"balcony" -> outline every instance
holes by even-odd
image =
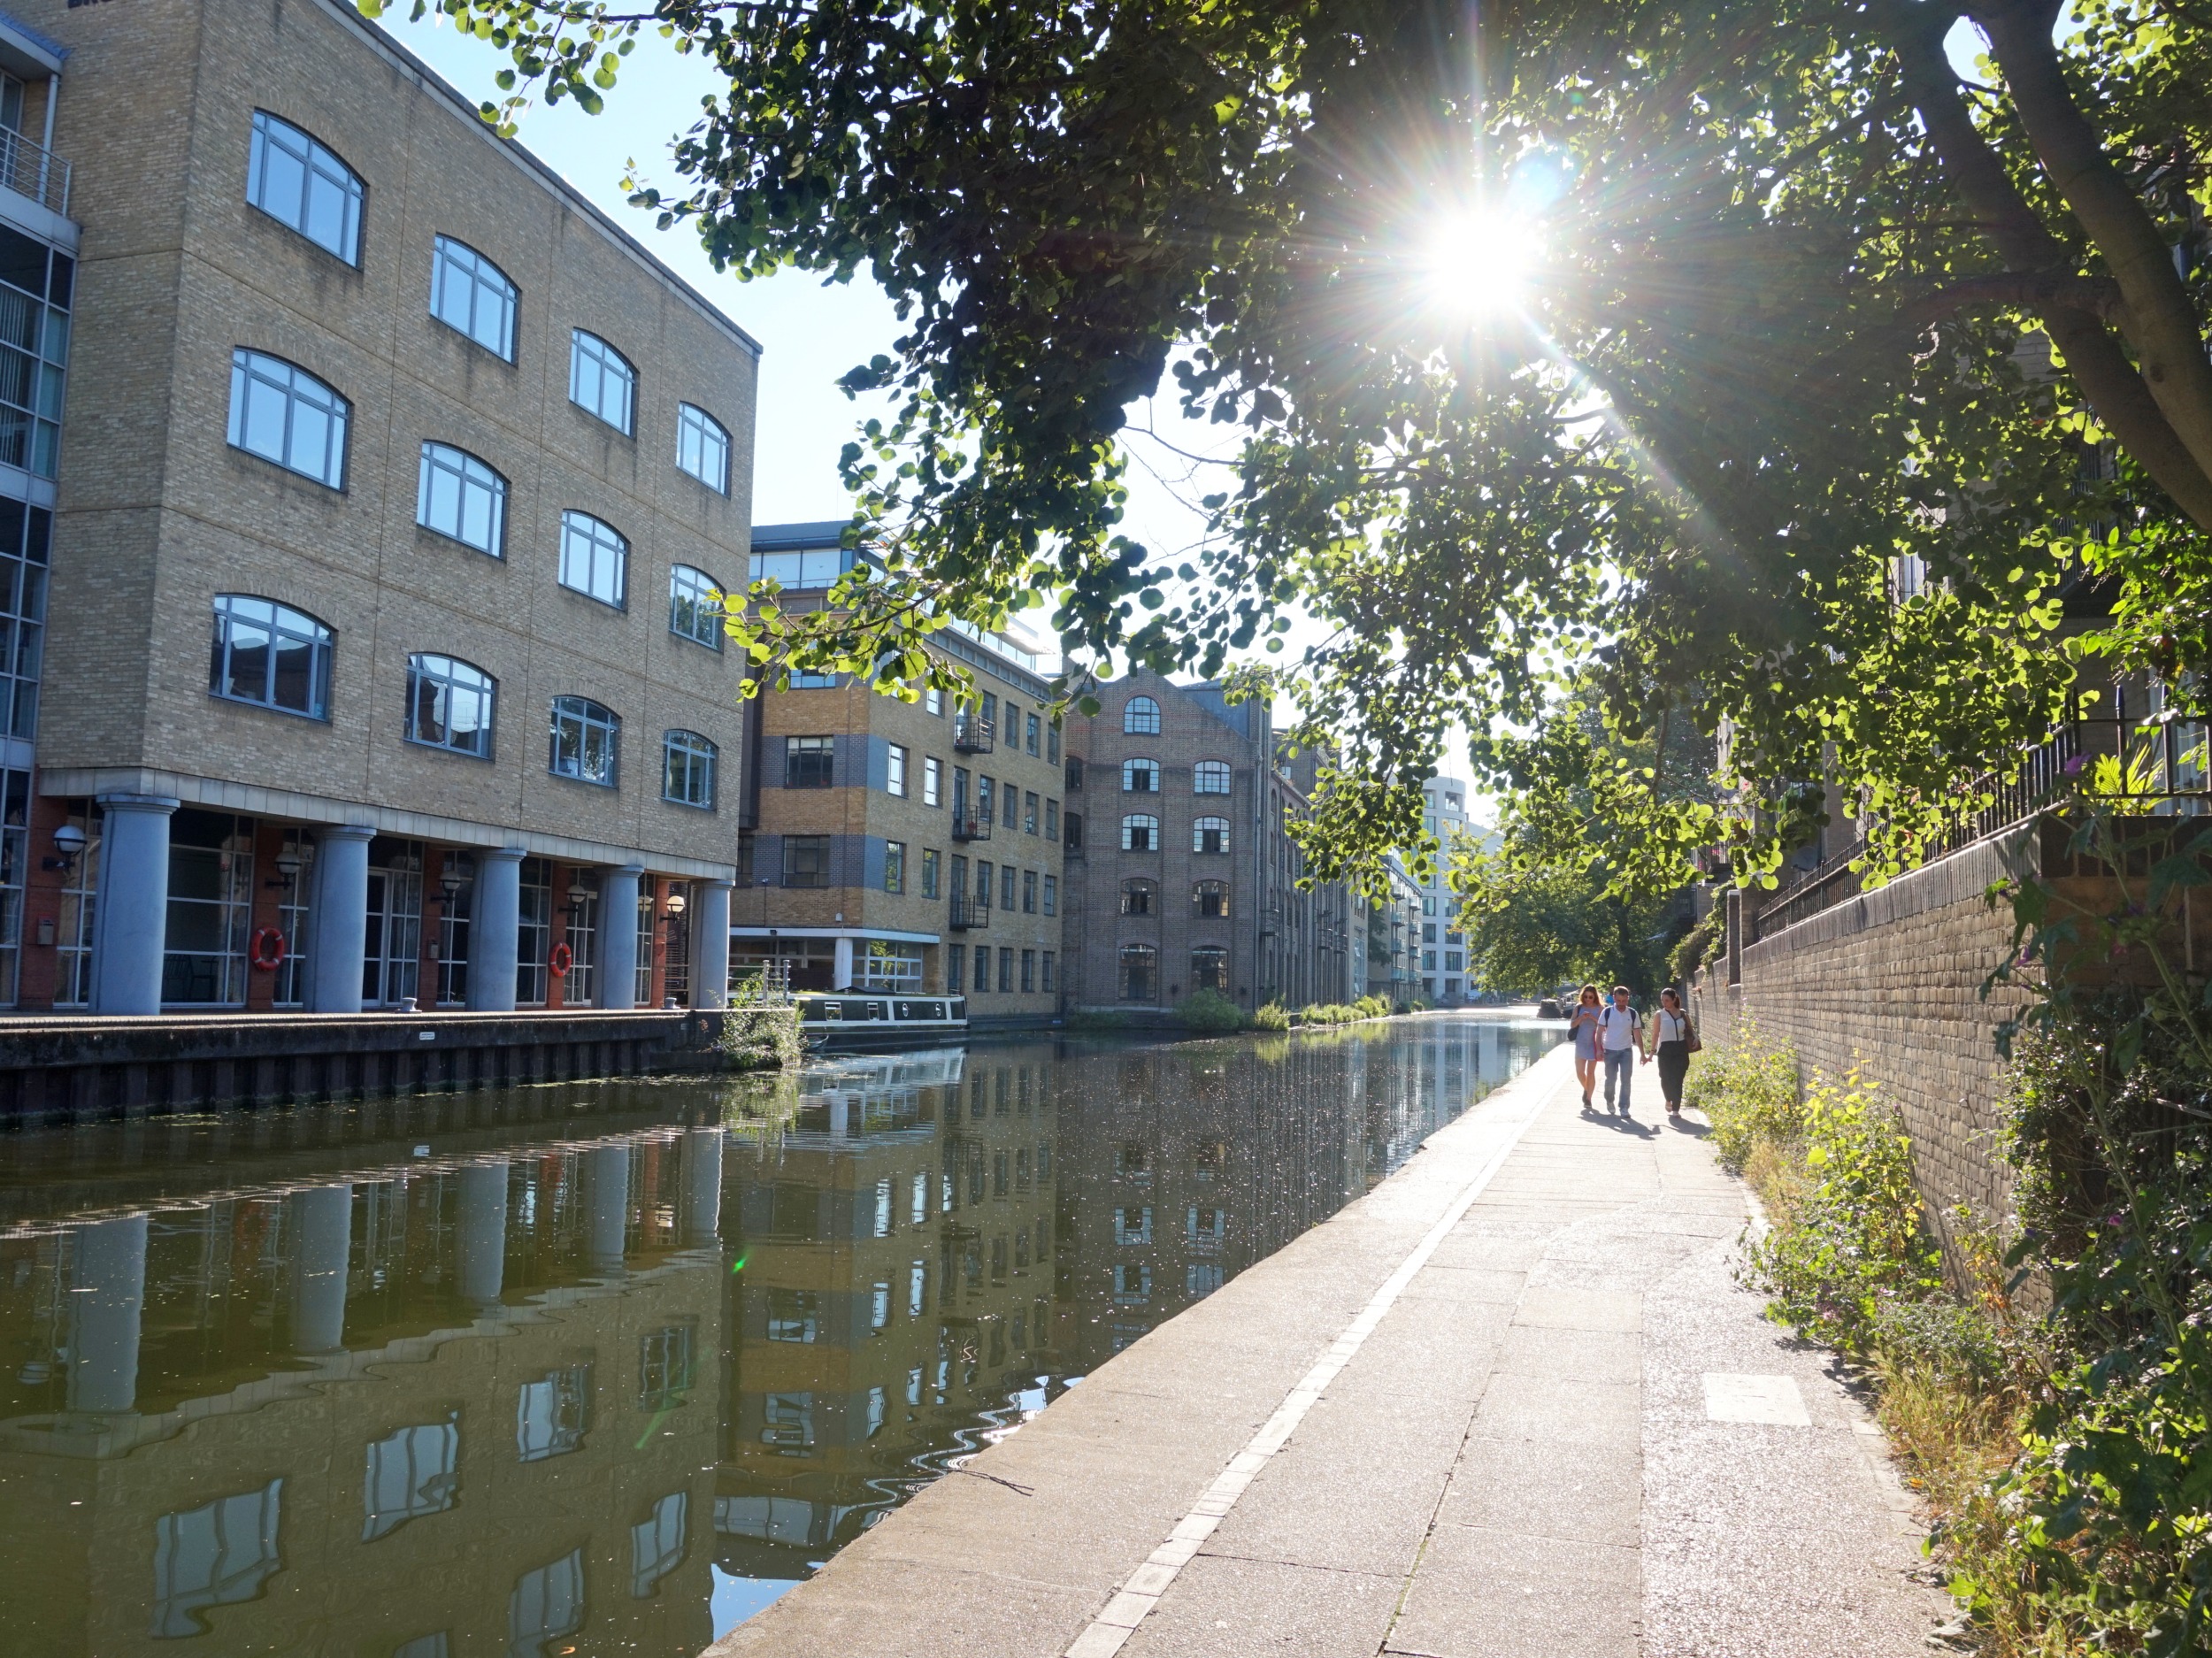
[[[952,823],[952,838],[956,842],[986,841],[991,839],[993,824],[990,819],[962,817],[956,817]]]
[[[956,718],[954,726],[953,746],[957,752],[968,754],[986,754],[993,752],[995,748],[995,728],[992,722],[972,716],[962,715]]]
[[[956,895],[949,900],[949,925],[954,932],[987,929],[991,912],[989,905],[970,896]]]
[[[65,218],[67,214],[71,165],[22,133],[0,127],[0,184]]]

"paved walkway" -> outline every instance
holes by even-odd
[[[1633,1124],[1582,1115],[1563,1048],[1448,1128],[1377,1191],[1119,1355],[1034,1421],[890,1516],[712,1652],[794,1658],[1202,1658],[1263,1654],[1287,1658],[1904,1658],[1950,1613],[1945,1597],[1909,1575],[1921,1563],[1912,1516],[1877,1431],[1823,1366],[1768,1324],[1730,1272],[1748,1199],[1717,1166],[1694,1124],[1666,1125],[1652,1070],[1641,1068]]]

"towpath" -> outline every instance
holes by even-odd
[[[1640,1068],[1633,1124],[1583,1116],[1564,1048],[1448,1126],[1377,1190],[1118,1355],[1027,1425],[914,1499],[711,1651],[714,1658],[1372,1658],[1380,1654],[1448,1658],[1904,1658],[1949,1614],[1947,1600],[1922,1580],[1915,1519],[1878,1430],[1810,1351],[1771,1326],[1731,1275],[1749,1199],[1717,1165],[1696,1124],[1667,1125],[1651,1068]]]

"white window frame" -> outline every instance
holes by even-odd
[[[926,756],[924,760],[922,803],[927,807],[937,808],[942,806],[942,764],[936,756]]]
[[[902,744],[887,744],[887,793],[902,799],[908,795],[908,772],[909,749]]]
[[[549,773],[590,786],[615,789],[618,787],[620,717],[590,698],[565,695],[552,699],[549,733]],[[572,723],[572,755],[568,764],[564,764],[564,721]],[[591,753],[595,746],[604,756],[596,773],[591,766]]]
[[[662,798],[669,802],[710,811],[717,810],[718,747],[703,734],[682,728],[664,731]],[[696,786],[703,778],[703,788]],[[693,797],[702,792],[704,798]]]
[[[495,677],[465,660],[438,653],[415,653],[409,657],[407,710],[404,733],[407,742],[488,762],[495,758],[497,681]],[[480,715],[473,743],[453,741],[456,711],[465,697],[475,701]],[[426,723],[424,718],[424,690],[434,687],[433,718]],[[445,736],[424,735],[426,729],[443,730]]]
[[[1158,853],[1161,849],[1161,821],[1156,814],[1125,814],[1122,820],[1121,849],[1125,852]],[[1148,844],[1141,848],[1133,844],[1133,833],[1140,826],[1145,831]]]
[[[1193,773],[1193,794],[1198,795],[1227,797],[1232,794],[1233,771],[1228,763],[1216,759],[1205,759],[1194,763]],[[1210,780],[1217,781],[1219,787],[1207,787]]]
[[[677,464],[680,469],[716,492],[726,495],[729,491],[729,473],[732,441],[728,429],[705,410],[688,403],[679,403]]]
[[[680,563],[671,567],[669,628],[672,634],[718,653],[723,648],[721,585],[707,572]]]

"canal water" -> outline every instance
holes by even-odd
[[[1438,1015],[1310,1034],[1171,1043],[1041,1041],[821,1063],[777,1079],[580,1085],[0,1132],[0,1626],[9,1654],[87,1658],[170,1652],[357,1658],[692,1657],[926,1484],[1021,1424],[1108,1357],[1363,1193],[1442,1125],[1557,1041],[1562,1028],[1496,1014]]]

